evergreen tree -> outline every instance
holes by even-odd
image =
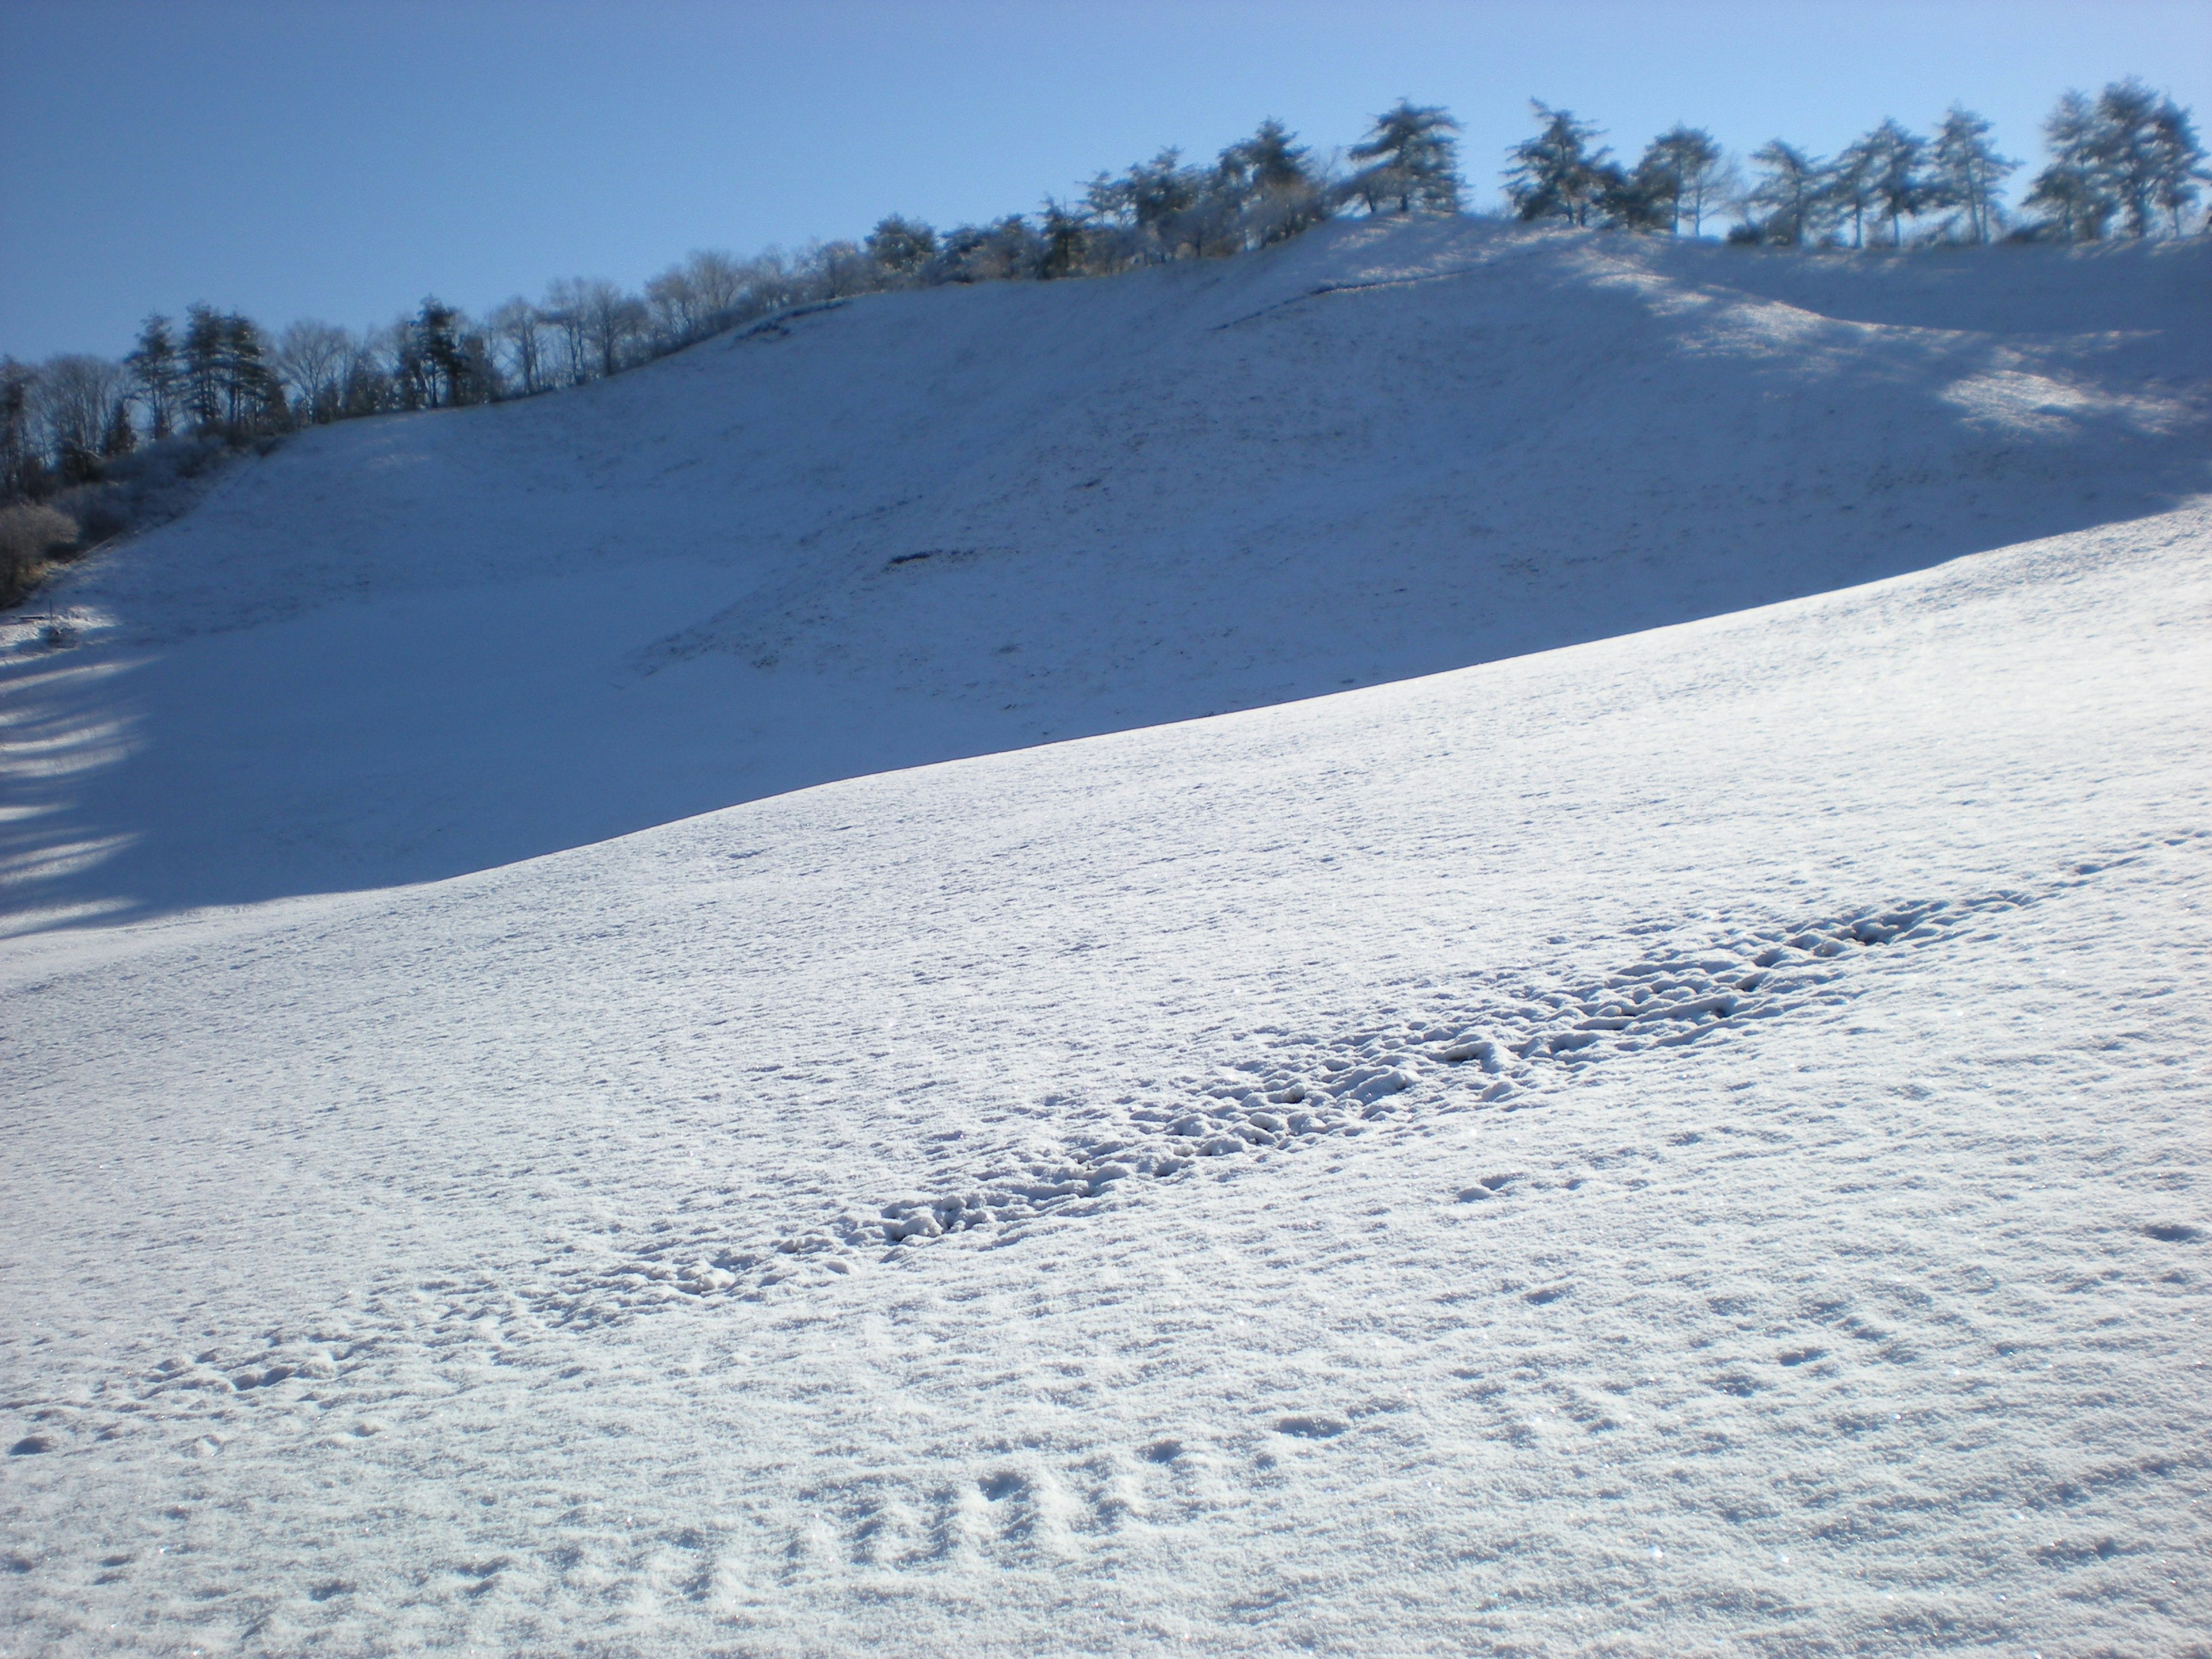
[[[1690,219],[1692,236],[1701,233],[1702,221],[1717,195],[1725,161],[1722,149],[1709,132],[1679,124],[1651,142],[1631,177],[1637,181],[1645,200],[1664,211],[1666,228],[1678,234],[1686,215]]]
[[[231,313],[218,319],[217,370],[225,427],[234,439],[254,430],[279,429],[286,424],[286,405],[280,382],[269,364],[266,343],[258,326],[241,313]]]
[[[1540,124],[1539,134],[1510,148],[1512,164],[1505,173],[1507,195],[1522,221],[1562,216],[1578,226],[1585,225],[1617,175],[1605,147],[1592,147],[1601,134],[1593,124],[1578,120],[1570,111],[1557,110],[1534,100],[1530,105]]]
[[[1877,133],[1869,133],[1848,144],[1824,170],[1822,185],[1827,213],[1838,221],[1848,219],[1852,229],[1851,246],[1863,247],[1866,216],[1878,210],[1877,178],[1881,161]]]
[[[2159,209],[2160,154],[2161,102],[2140,79],[2131,77],[2106,86],[2096,102],[2090,143],[2094,167],[2124,217],[2124,232],[2129,237],[2142,238],[2154,233]]]
[[[2051,161],[2032,183],[2026,204],[2042,212],[2044,233],[2068,241],[2100,240],[2118,209],[2100,163],[2099,124],[2094,105],[2079,91],[2065,91],[2044,126]]]
[[[1752,154],[1752,160],[1763,174],[1747,198],[1746,207],[1762,211],[1753,231],[1757,240],[1792,246],[1817,240],[1832,222],[1826,169],[1822,163],[1778,137]]]
[[[1279,119],[1266,118],[1252,137],[1223,152],[1224,167],[1233,165],[1255,192],[1292,192],[1306,189],[1313,183],[1308,163],[1310,150],[1294,143],[1295,137]]]
[[[460,314],[433,296],[425,297],[412,325],[415,349],[423,367],[428,402],[434,408],[441,400],[449,406],[477,400],[472,395],[473,368],[459,337]]]
[[[1328,207],[1310,164],[1309,152],[1279,121],[1271,118],[1262,123],[1252,137],[1222,150],[1215,169],[1212,189],[1234,249],[1267,246],[1296,235],[1326,216]]]
[[[0,504],[40,494],[44,480],[44,465],[33,434],[33,393],[36,375],[35,369],[11,357],[0,357]]]
[[[136,349],[125,358],[147,412],[150,438],[158,442],[172,435],[183,386],[177,348],[171,333],[170,319],[158,313],[147,317],[138,335]]]
[[[936,232],[927,224],[892,214],[880,220],[864,243],[870,258],[887,273],[898,278],[913,278],[938,251]]]
[[[137,447],[137,434],[131,416],[129,399],[125,397],[115,399],[100,446],[102,459],[112,459],[130,453]]]
[[[1176,258],[1190,234],[1187,217],[1200,203],[1203,189],[1202,180],[1192,171],[1180,166],[1181,150],[1172,147],[1162,149],[1150,162],[1132,166],[1122,182],[1130,215],[1140,236],[1147,240],[1164,258]]]
[[[2197,138],[2188,110],[2175,105],[2169,97],[2154,114],[2149,157],[2153,180],[2153,201],[2157,207],[2169,215],[2172,234],[2177,237],[2184,234],[2184,214],[2198,198],[2198,182],[2209,177],[2204,167],[2205,153]]]
[[[1921,171],[1926,151],[1926,143],[1890,118],[1866,137],[1871,164],[1871,184],[1875,197],[1890,226],[1892,247],[1902,247],[1902,219],[1919,214],[1926,202],[1926,185]]]
[[[1054,199],[1048,199],[1043,211],[1042,233],[1042,250],[1036,273],[1041,280],[1049,280],[1079,275],[1085,269],[1089,229],[1081,211]]]
[[[180,356],[185,409],[198,435],[209,436],[222,428],[225,410],[225,319],[203,301],[187,307],[186,323]]]
[[[2020,164],[1996,153],[1987,139],[1992,127],[1987,120],[1954,103],[1946,115],[1936,135],[1927,191],[1928,204],[1963,216],[1968,240],[1980,244],[1990,241],[2003,215],[2000,195],[2003,181]]]
[[[1370,214],[1380,211],[1383,203],[1395,200],[1401,216],[1415,210],[1451,214],[1460,210],[1460,183],[1455,134],[1461,125],[1441,106],[1417,106],[1403,100],[1376,118],[1369,136],[1346,153],[1352,161],[1369,163],[1352,180],[1352,191],[1363,200]]]

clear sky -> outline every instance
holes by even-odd
[[[2139,74],[2212,121],[2212,0],[1652,0],[1646,4],[1158,0],[0,0],[0,352],[123,351],[143,314],[203,299],[276,326],[304,314],[356,325],[389,319],[430,292],[476,311],[562,276],[608,276],[633,286],[696,246],[754,251],[859,234],[893,210],[945,224],[1029,209],[1171,143],[1205,158],[1274,114],[1322,149],[1357,139],[1374,112],[1402,94],[1459,116],[1474,203],[1495,202],[1503,149],[1526,131],[1531,96],[1597,120],[1627,153],[1678,118],[1706,126],[1737,151],[1779,135],[1825,155],[1888,114],[1925,130],[1954,99],[1990,117],[2007,154],[2036,159],[2039,122],[2059,90]]]

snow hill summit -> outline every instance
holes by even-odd
[[[1431,219],[1330,222],[1279,248],[1095,280],[884,294],[773,318],[595,385],[517,402],[326,426],[236,465],[186,517],[73,566],[0,636],[0,1647],[59,1654],[1563,1655],[2207,1654],[2212,1109],[2202,1073],[2212,924],[2212,242],[1812,253]]]

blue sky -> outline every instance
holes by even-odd
[[[1738,151],[1778,135],[1825,154],[1888,114],[1925,129],[1954,98],[1992,118],[2007,153],[2033,161],[2041,118],[2058,91],[2138,73],[2212,121],[2212,6],[2204,0],[1957,0],[1645,3],[1247,3],[1100,0],[1088,5],[819,0],[802,4],[375,0],[0,0],[0,349],[30,358],[63,350],[123,351],[143,314],[203,299],[276,325],[306,314],[356,325],[388,319],[429,292],[477,310],[562,276],[605,276],[634,285],[696,246],[753,250],[861,233],[891,210],[945,224],[1028,209],[1172,143],[1206,157],[1273,114],[1322,149],[1357,139],[1372,113],[1401,95],[1449,106],[1465,124],[1465,163],[1477,204],[1494,201],[1503,149],[1526,131],[1531,96],[1598,120],[1626,152],[1679,118],[1706,126]]]

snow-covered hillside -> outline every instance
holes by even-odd
[[[527,404],[354,424],[305,435],[240,473],[199,512],[82,573],[59,594],[93,642],[61,655],[0,653],[9,727],[5,912],[20,919],[150,910],[451,876],[838,777],[1306,697],[1817,592],[2029,538],[2156,512],[2211,484],[2207,246],[1809,258],[1620,237],[1392,223],[1337,225],[1272,253],[1116,279],[876,296],[704,346],[620,380]]]
[[[83,575],[66,600],[105,619],[84,647],[14,659],[18,933],[0,951],[0,1651],[74,1655],[2043,1654],[2212,1654],[2206,972],[2212,937],[2212,505],[2203,461],[2211,352],[2202,248],[1834,261],[1462,228],[1343,226],[1274,256],[1115,282],[873,299],[540,404],[329,431],[244,470],[200,513]]]

